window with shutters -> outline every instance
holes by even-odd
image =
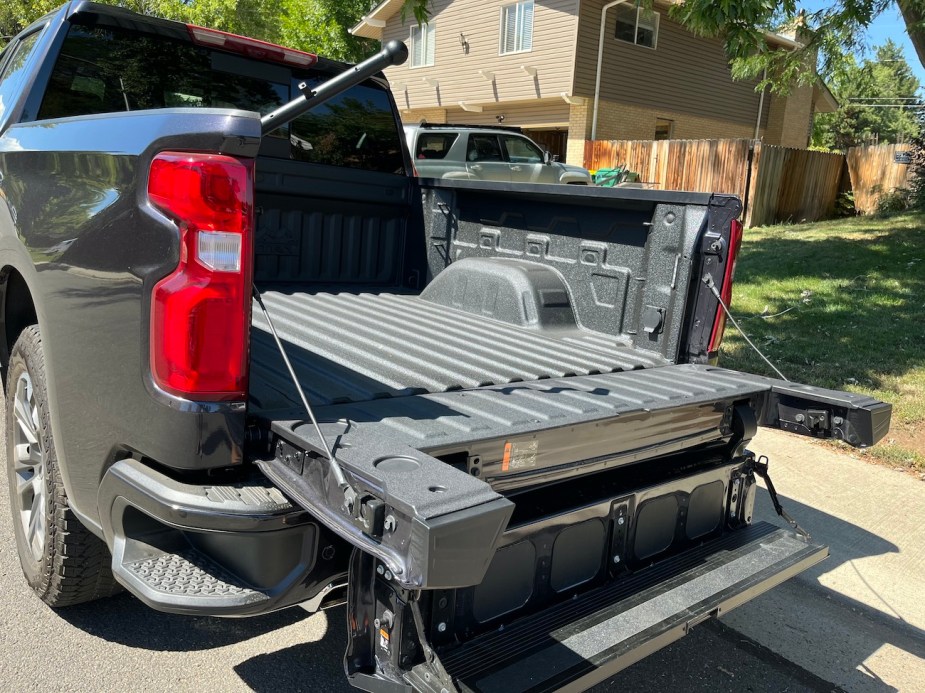
[[[615,10],[616,20],[615,39],[650,48],[656,48],[659,23],[659,14],[641,7],[627,6],[620,6]]]
[[[528,0],[501,7],[500,54],[524,52],[532,50],[534,4],[533,0]]]
[[[420,67],[433,66],[435,61],[435,25],[432,23],[426,23],[421,25],[412,27],[410,35],[411,53],[411,68]]]

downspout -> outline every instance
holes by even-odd
[[[628,0],[615,0],[603,6],[601,13],[600,31],[596,75],[594,97],[592,123],[591,139],[596,140],[598,116],[600,91],[602,67],[605,34],[606,20],[606,14],[609,9],[615,6],[628,2]]]
[[[763,111],[763,107],[766,90],[766,86],[764,86],[760,95],[759,105],[755,130],[754,139],[759,140],[761,122]],[[766,67],[763,73],[762,81],[765,81],[767,76],[767,71]]]

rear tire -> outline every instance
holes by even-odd
[[[60,473],[50,423],[43,347],[38,327],[34,325],[23,330],[13,347],[7,377],[6,415],[7,437],[7,469],[15,539],[23,572],[30,587],[50,607],[64,607],[112,595],[120,590],[111,573],[111,556],[105,544],[82,525],[71,510]]]

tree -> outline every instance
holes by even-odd
[[[98,0],[105,3],[122,6],[140,13],[218,29],[317,53],[329,58],[352,61],[358,61],[375,50],[375,42],[350,35],[349,30],[370,7],[370,0],[283,0],[278,3],[268,3],[261,0]],[[10,38],[37,19],[61,4],[62,0],[4,0],[0,5],[0,36]],[[0,38],[0,45],[6,42]]]
[[[348,29],[355,25],[370,7],[370,0],[283,0],[280,6],[283,10],[276,40],[283,45],[318,53],[328,58],[356,62],[368,56],[378,48],[377,42],[351,35]]]
[[[919,126],[915,102],[903,101],[910,98],[917,98],[921,85],[903,56],[902,50],[891,40],[876,49],[873,58],[858,63],[853,56],[846,56],[842,65],[827,77],[827,82],[841,105],[837,112],[817,115],[814,124],[813,145],[828,149],[842,150],[874,140],[881,142],[908,142],[918,135]],[[885,106],[907,102],[909,107],[894,108]]]

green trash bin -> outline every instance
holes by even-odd
[[[594,184],[600,187],[614,187],[622,183],[635,182],[639,182],[639,173],[627,170],[624,165],[612,168],[606,168],[598,169],[594,175]]]

